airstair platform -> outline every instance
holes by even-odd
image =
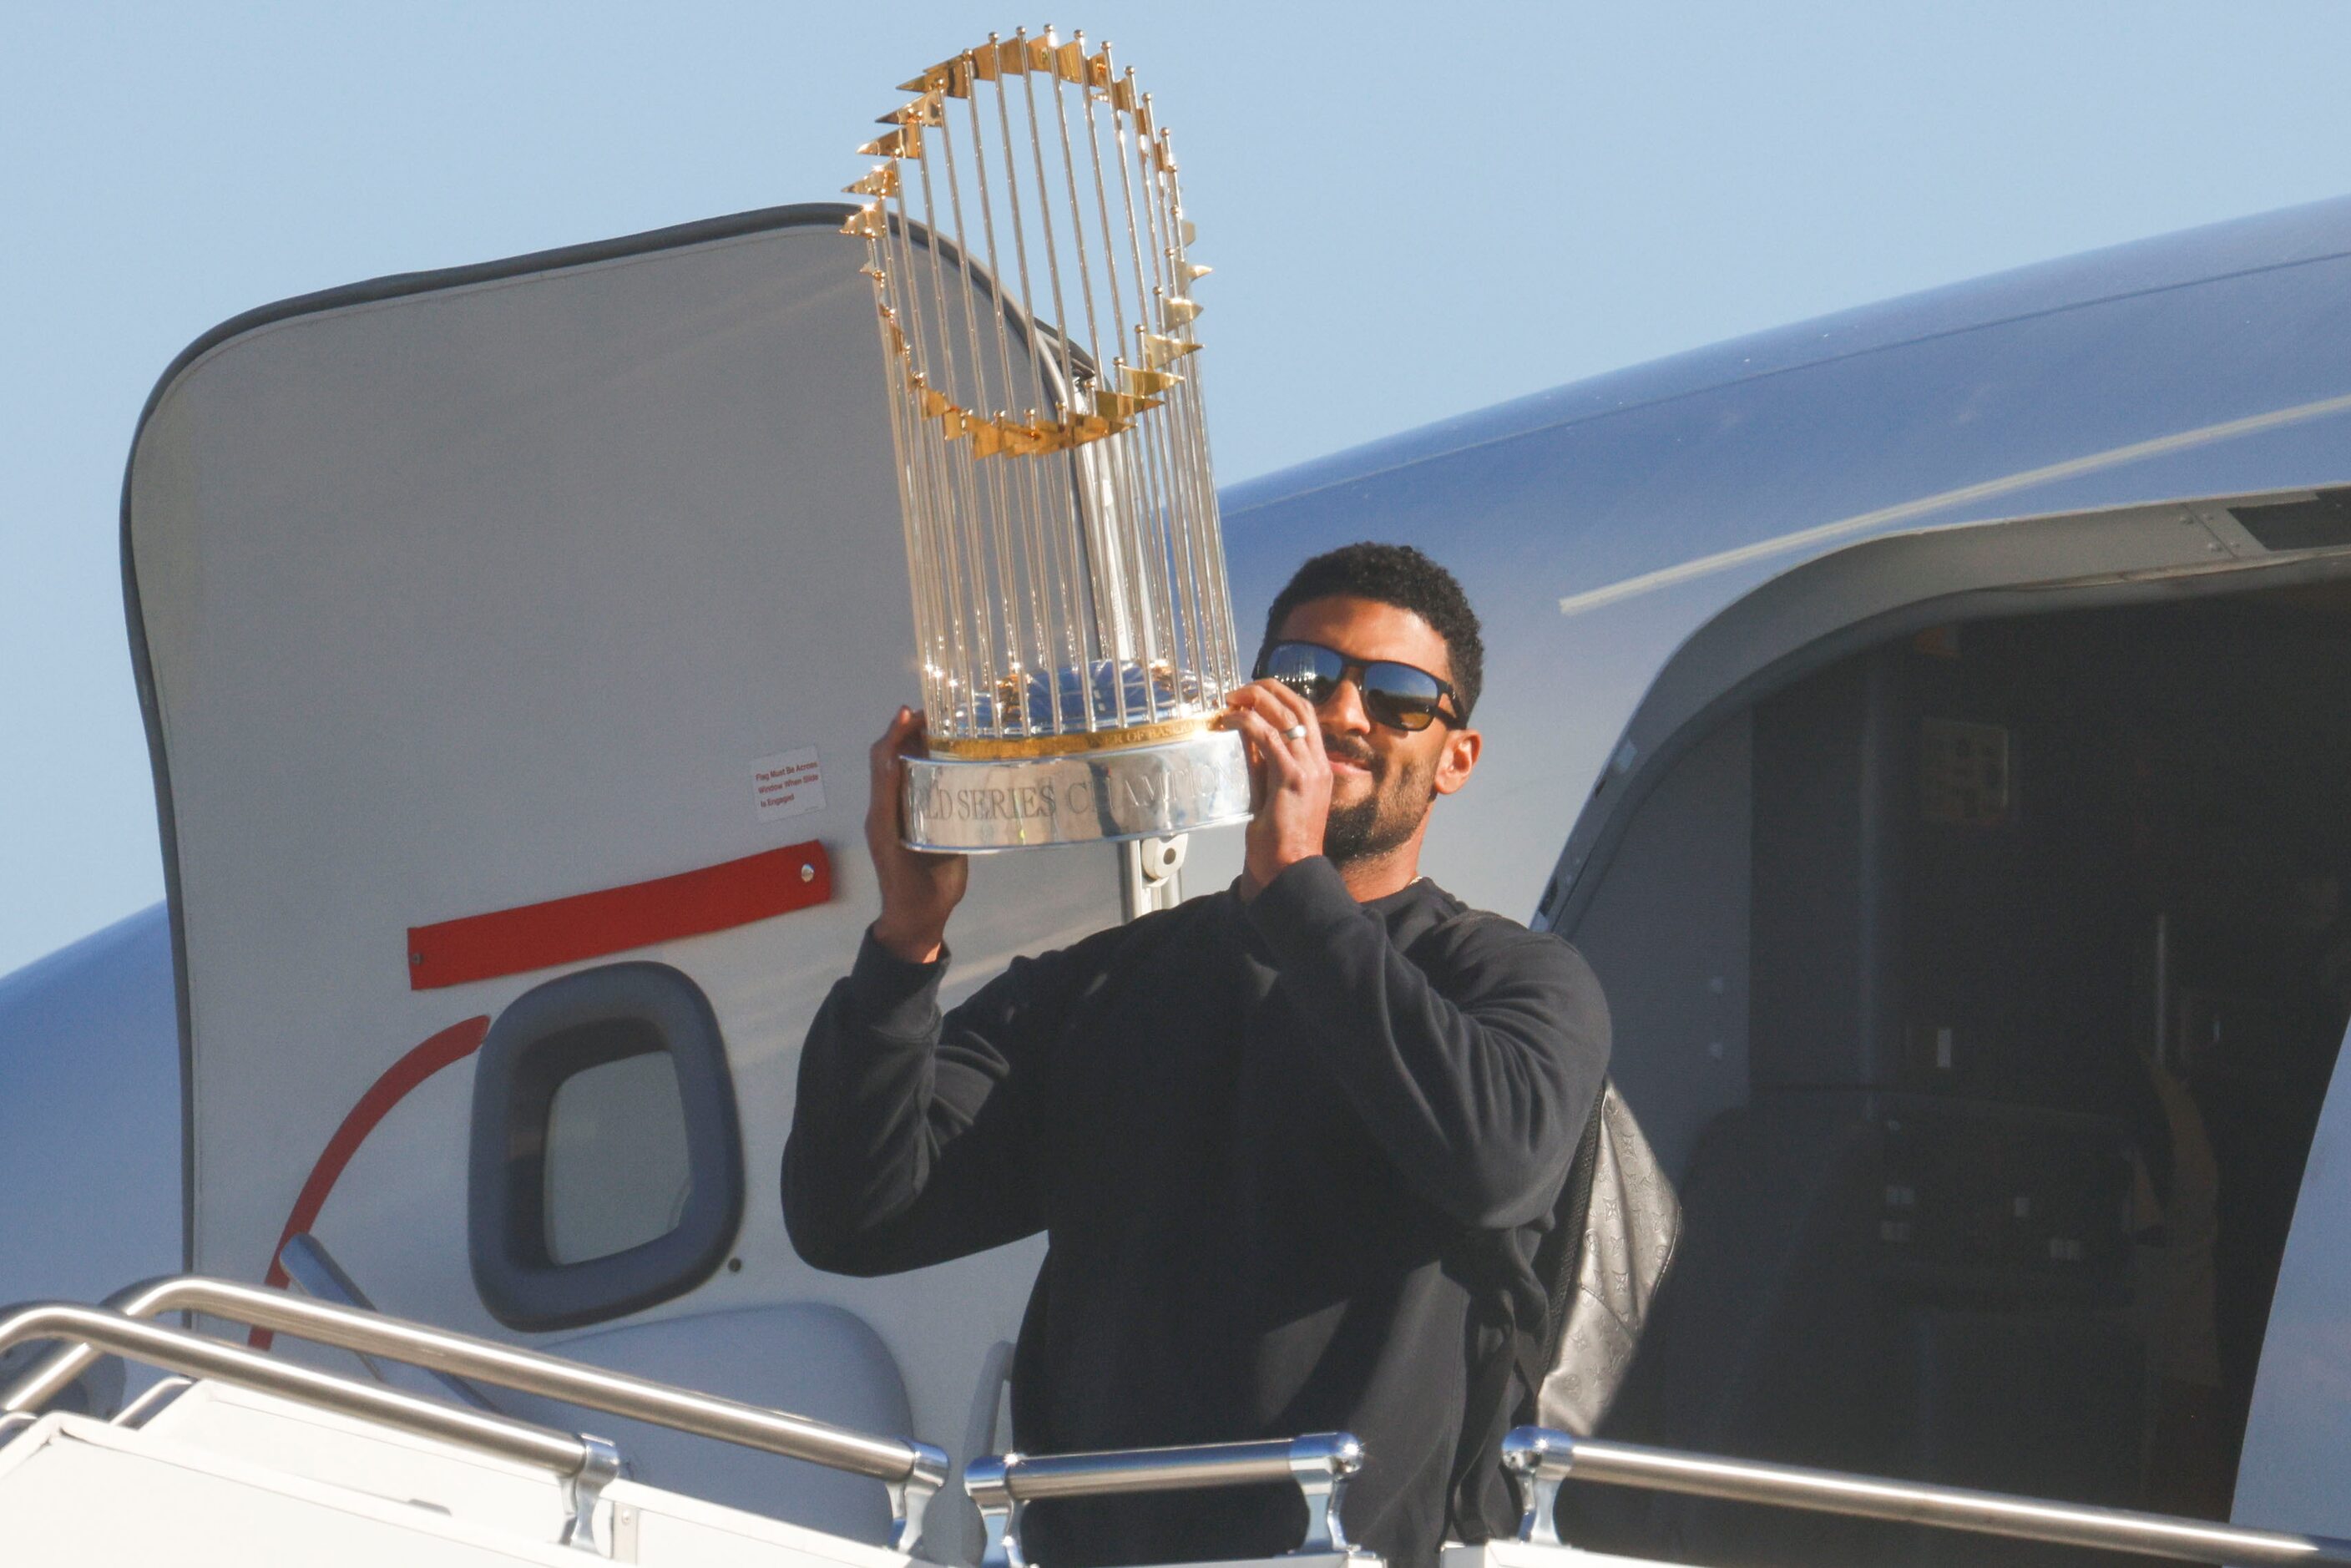
[[[583,1558],[719,1568],[908,1568],[928,1502],[947,1478],[945,1454],[907,1438],[873,1436],[346,1306],[193,1275],[133,1289],[105,1308],[37,1302],[0,1312],[0,1352],[44,1340],[58,1346],[0,1393],[0,1558],[12,1564],[389,1564],[548,1563],[577,1568]],[[497,1389],[515,1390],[867,1476],[890,1490],[894,1522],[888,1546],[858,1542],[627,1479],[622,1455],[603,1439],[517,1420],[497,1408]],[[147,1320],[182,1311],[352,1352],[375,1368],[385,1359],[433,1373],[448,1399],[332,1375],[296,1361]],[[44,1407],[110,1353],[171,1374],[110,1420]]]
[[[587,1531],[568,1537],[574,1517],[564,1482],[548,1471],[290,1401],[206,1381],[187,1388],[143,1426],[127,1427],[64,1413],[45,1416],[0,1448],[0,1538],[11,1564],[232,1565],[330,1563],[354,1568],[530,1563],[578,1568],[584,1552],[626,1563],[734,1568],[904,1568],[915,1558],[619,1479],[593,1500]]]

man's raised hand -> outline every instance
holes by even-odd
[[[1249,745],[1254,810],[1245,835],[1244,896],[1251,896],[1292,863],[1322,854],[1333,781],[1319,719],[1311,704],[1282,684],[1268,677],[1234,692],[1229,698],[1234,725]]]
[[[909,962],[928,963],[941,956],[946,922],[967,890],[968,868],[967,856],[912,850],[901,841],[901,809],[904,755],[925,743],[925,716],[903,706],[870,752],[870,793],[864,830],[881,893],[881,914],[872,925],[872,936],[889,952]]]

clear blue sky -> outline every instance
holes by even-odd
[[[1978,2],[1965,6],[1873,3],[1242,5],[1104,1],[1048,16],[917,0],[888,5],[129,5],[23,0],[0,19],[0,974],[162,896],[152,801],[120,605],[116,524],[120,469],[140,405],[174,352],[216,321],[267,300],[378,275],[443,267],[834,193],[897,80],[996,27],[1081,25],[1138,68],[1176,131],[1211,279],[1212,427],[1222,477],[1238,479],[1487,403],[1722,338],[2033,260],[2351,191],[2351,4]]]

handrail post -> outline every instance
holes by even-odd
[[[1507,1434],[1501,1447],[1501,1462],[1522,1504],[1518,1540],[1528,1543],[1561,1545],[1555,1520],[1558,1490],[1573,1466],[1575,1437],[1546,1428],[1519,1427]]]
[[[1018,1452],[974,1458],[965,1466],[965,1490],[980,1512],[986,1536],[981,1568],[1029,1568],[1019,1541],[1019,1522],[1026,1504],[1013,1495],[1009,1483],[1010,1475],[1023,1460]]]
[[[893,1517],[890,1543],[893,1550],[910,1553],[921,1539],[930,1505],[946,1484],[951,1465],[946,1453],[933,1445],[908,1439],[915,1456],[911,1469],[904,1479],[886,1483]]]
[[[587,1456],[580,1469],[563,1480],[563,1495],[569,1517],[559,1538],[560,1542],[599,1555],[610,1555],[596,1539],[593,1514],[606,1487],[620,1475],[621,1458],[617,1448],[606,1439],[583,1433],[579,1436]]]
[[[1305,1537],[1292,1553],[1332,1552],[1353,1553],[1344,1532],[1342,1507],[1349,1480],[1362,1467],[1362,1446],[1353,1437],[1346,1434],[1325,1434],[1297,1437],[1290,1445],[1289,1466],[1305,1498],[1309,1518]]]

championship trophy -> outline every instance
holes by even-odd
[[[892,129],[860,151],[883,161],[847,190],[868,200],[842,231],[864,238],[875,298],[910,576],[929,756],[906,761],[904,840],[914,848],[963,852],[1098,841],[1155,841],[1126,853],[1155,882],[1179,863],[1184,832],[1247,818],[1250,788],[1241,738],[1220,725],[1226,694],[1242,683],[1197,378],[1195,283],[1210,269],[1192,263],[1170,141],[1130,70],[1050,30],[987,39],[903,85],[914,99],[880,119]]]

